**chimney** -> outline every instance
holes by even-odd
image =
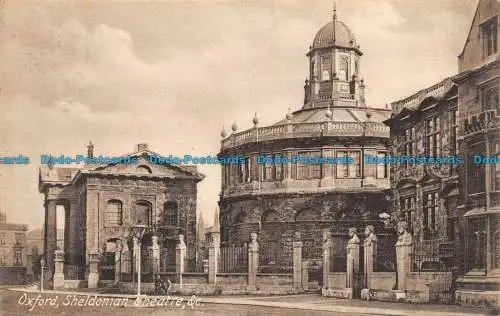
[[[148,150],[148,144],[146,143],[139,143],[141,144],[137,144],[137,152],[144,151]]]
[[[6,213],[2,212],[0,212],[0,223],[5,223],[7,222],[6,217]]]

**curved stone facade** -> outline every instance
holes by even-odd
[[[271,126],[259,127],[257,115],[253,120],[254,127],[237,133],[237,126],[233,123],[231,136],[223,131],[219,158],[237,156],[242,163],[222,165],[222,187],[220,198],[221,242],[241,244],[248,241],[251,232],[257,232],[261,243],[268,244],[273,254],[268,261],[272,263],[279,259],[279,266],[285,268],[291,264],[292,241],[295,232],[300,232],[304,243],[303,258],[316,259],[321,258],[322,229],[327,228],[335,231],[345,239],[349,227],[362,227],[367,224],[381,224],[380,214],[389,213],[390,203],[389,193],[390,185],[389,165],[381,164],[370,164],[364,160],[369,156],[384,157],[388,155],[389,141],[389,127],[383,123],[390,116],[390,110],[365,106],[364,84],[359,71],[359,61],[361,53],[356,45],[348,49],[334,44],[323,47],[312,46],[309,54],[311,81],[306,80],[304,104],[301,110],[287,113],[282,120]],[[351,164],[331,163],[305,163],[299,159],[336,159],[352,159]],[[273,159],[281,160],[287,158],[287,163],[269,163]],[[325,71],[325,79],[317,75]]]

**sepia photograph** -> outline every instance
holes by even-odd
[[[0,315],[110,315],[363,316],[367,315],[434,316],[500,315],[500,0],[0,0]]]

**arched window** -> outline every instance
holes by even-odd
[[[243,211],[242,211],[237,215],[236,222],[238,224],[243,224],[248,223],[249,219],[247,214]]]
[[[339,70],[339,79],[344,81],[348,81],[349,80],[348,75],[348,61],[347,57],[343,57],[340,61]]]
[[[152,172],[151,168],[149,166],[145,165],[141,165],[136,168],[137,173],[144,174],[151,174]]]
[[[322,75],[322,81],[326,81],[330,80],[330,72],[327,70],[323,70]]]
[[[262,217],[262,222],[277,222],[278,220],[278,215],[276,211],[271,210],[266,212],[265,212],[263,216]]]
[[[169,226],[179,226],[178,211],[178,204],[175,202],[169,201],[164,204],[164,225]]]
[[[319,220],[320,218],[319,214],[317,214],[314,210],[310,209],[305,209],[307,210],[303,210],[298,213],[295,218],[295,221],[310,221]]]
[[[330,80],[330,73],[332,66],[331,60],[330,56],[322,56],[321,61],[321,79],[322,81],[326,81]]]
[[[151,203],[150,203],[146,201],[139,201],[135,203],[135,212],[136,224],[149,226],[151,225],[152,215],[152,208]]]
[[[122,218],[123,213],[122,210],[122,202],[118,200],[110,200],[107,205],[105,220],[106,227],[107,226],[118,226],[123,224]]]

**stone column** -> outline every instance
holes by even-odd
[[[154,275],[155,275],[159,274],[160,270],[160,247],[158,243],[158,236],[154,235],[153,237],[152,235],[152,266],[153,264],[152,270]]]
[[[377,184],[377,172],[378,164],[373,164],[369,163],[367,164],[362,164],[363,166],[363,186],[376,186]],[[369,156],[376,157],[377,157],[377,150],[371,149],[365,149],[363,153],[363,157]]]
[[[184,272],[185,268],[184,264],[185,262],[186,250],[187,248],[184,239],[184,235],[179,235],[179,240],[176,246],[176,268],[177,282],[182,285],[182,275]]]
[[[300,232],[296,232],[294,237],[293,246],[293,287],[296,289],[300,289],[302,286],[302,248],[303,244],[301,240],[301,236]]]
[[[99,276],[98,266],[99,262],[99,253],[95,252],[91,252],[88,259],[89,261],[89,265],[88,284],[88,288],[98,288]]]
[[[209,237],[210,243],[209,241],[208,256],[209,264],[208,271],[208,284],[216,284],[216,277],[218,270],[218,266],[220,247],[219,232],[211,232]]]
[[[60,289],[64,288],[64,252],[61,250],[56,250],[55,253],[54,261],[55,265],[55,270],[53,278],[53,285],[54,289]]]
[[[321,166],[321,181],[320,186],[323,187],[334,187],[334,180],[333,175],[334,165],[329,163],[323,163]],[[334,153],[333,149],[322,149],[322,157],[327,157],[332,158],[334,157]]]
[[[70,218],[68,238],[69,238],[69,248],[67,249],[69,258],[69,262],[67,262],[71,267],[70,271],[74,271],[71,273],[75,274],[75,270],[78,266],[81,251],[80,244],[79,231],[81,223],[79,223],[79,212],[78,205],[77,201],[70,201],[69,208],[69,212]]]
[[[374,268],[374,257],[377,253],[377,238],[374,232],[374,227],[370,225],[365,228],[365,235],[366,237],[363,244],[364,248],[364,282],[363,286],[367,289],[372,289],[371,280]]]
[[[257,273],[259,261],[259,245],[257,241],[257,233],[250,233],[250,242],[248,246],[248,290],[255,291],[256,289],[256,285]]]
[[[122,240],[118,240],[117,243],[117,247],[115,251],[115,282],[120,282],[121,276],[121,262],[122,244]]]
[[[357,277],[359,273],[359,261],[360,245],[360,241],[356,233],[356,228],[349,228],[349,234],[350,238],[348,244],[346,248],[347,252],[347,271],[346,284],[346,288],[352,289],[354,290],[357,286]]]
[[[288,150],[283,153],[285,159],[286,158],[288,163],[283,165],[283,178],[282,182],[285,187],[287,187],[291,185],[292,181],[292,169],[293,167],[290,161],[291,161],[293,155],[293,151]]]
[[[44,256],[46,261],[47,267],[47,275],[49,279],[53,277],[54,271],[54,261],[55,251],[57,247],[57,231],[56,208],[57,204],[55,200],[48,200],[45,204],[45,216],[44,239]]]
[[[333,242],[330,230],[327,228],[323,230],[323,286],[326,287],[328,278],[328,274],[330,273],[331,261]]]
[[[397,241],[395,245],[396,249],[397,271],[397,287],[398,291],[407,291],[407,276],[411,271],[413,247],[412,238],[411,234],[407,232],[407,226],[406,222],[400,222],[397,226],[399,236]]]

